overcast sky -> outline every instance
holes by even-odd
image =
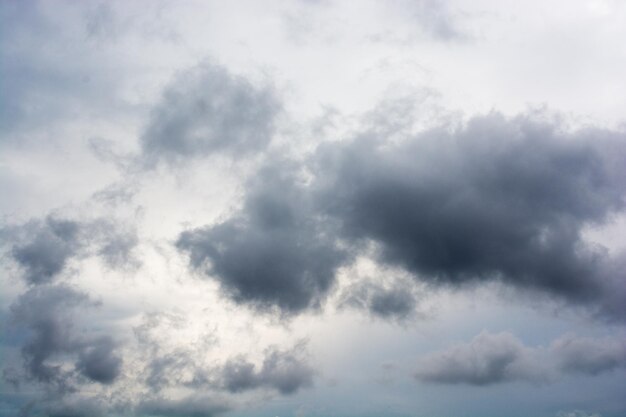
[[[438,0],[116,1],[0,1],[0,373],[0,415],[22,417],[502,417],[624,417],[626,410],[626,3],[618,0]]]

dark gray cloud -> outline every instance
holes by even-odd
[[[405,320],[410,317],[415,313],[416,305],[416,296],[413,289],[414,285],[408,282],[395,282],[391,285],[383,285],[373,280],[367,280],[358,282],[347,287],[343,292],[341,298],[340,305],[368,311],[372,315],[384,319]]]
[[[356,252],[374,242],[379,263],[406,269],[422,282],[453,287],[497,280],[521,289],[539,291],[578,305],[584,305],[612,320],[626,318],[626,294],[621,255],[609,256],[604,248],[585,243],[581,235],[586,226],[604,224],[612,215],[624,209],[626,190],[626,143],[623,132],[589,128],[567,133],[558,124],[521,116],[511,119],[492,113],[455,127],[443,126],[411,136],[373,129],[349,141],[328,143],[319,148],[309,167],[312,181],[298,184],[297,172],[287,162],[270,160],[248,187],[242,209],[222,223],[183,232],[177,242],[178,249],[190,255],[190,265],[217,280],[232,299],[262,307],[277,307],[284,312],[294,313],[318,305],[332,285],[337,268],[351,258],[337,248],[337,241]],[[411,304],[404,295],[376,292],[363,302],[382,315]]]
[[[2,233],[11,237],[12,244],[10,250],[10,255],[23,271],[23,276],[27,283],[34,285],[51,283],[63,272],[71,258],[80,258],[93,253],[99,255],[105,264],[113,268],[131,267],[137,267],[139,263],[134,252],[138,242],[135,230],[124,226],[120,223],[104,218],[91,221],[80,221],[48,215],[45,219],[31,221],[23,225],[4,229]]]
[[[109,336],[104,336],[89,342],[86,346],[83,347],[79,354],[79,358],[76,364],[77,370],[83,375],[91,380],[104,384],[111,384],[119,376],[122,366],[122,360],[115,352],[116,346],[113,340]]]
[[[28,225],[33,229],[31,235],[27,241],[13,246],[12,251],[12,257],[24,269],[24,278],[31,284],[39,284],[51,282],[55,276],[63,270],[69,258],[75,255],[80,247],[79,240],[79,223],[68,220],[63,220],[47,217],[44,221],[37,224]]]
[[[564,372],[591,375],[597,375],[604,372],[611,371],[621,368],[626,368],[626,340],[621,338],[615,339],[606,338],[602,339],[580,338],[573,335],[568,335],[559,339],[552,344],[551,349],[557,359],[560,367]]]
[[[154,417],[212,417],[223,413],[229,410],[230,406],[222,400],[206,397],[194,396],[190,396],[182,399],[169,399],[165,398],[151,399],[146,399],[136,407],[135,411],[136,415]]]
[[[296,313],[308,308],[317,308],[334,283],[336,269],[345,259],[345,253],[337,248],[333,236],[329,233],[328,226],[311,211],[310,197],[307,193],[305,185],[299,184],[288,164],[275,164],[260,171],[249,186],[243,207],[229,219],[219,224],[187,231],[181,234],[176,244],[178,249],[189,255],[190,265],[220,283],[224,293],[237,302],[247,303],[259,309],[271,309],[277,306],[282,313]]]
[[[464,384],[480,386],[519,380],[541,380],[541,375],[529,360],[530,352],[519,340],[509,333],[492,334],[483,332],[467,343],[457,345],[447,350],[429,355],[422,359],[415,375],[417,379],[425,382],[443,384]]]
[[[312,385],[314,373],[312,368],[302,358],[301,346],[289,351],[283,351],[272,349],[266,353],[265,358],[260,369],[243,357],[232,359],[225,364],[220,371],[221,386],[228,391],[233,393],[260,388],[272,388],[285,395],[294,393],[298,390]]]
[[[339,222],[341,236],[353,245],[363,242],[374,242],[379,248],[378,260],[386,264],[403,267],[421,280],[432,284],[456,286],[489,280],[499,280],[520,288],[540,290],[572,302],[587,304],[614,317],[626,317],[624,275],[602,248],[585,244],[580,234],[587,225],[602,224],[613,213],[623,210],[626,191],[626,143],[624,133],[595,129],[586,129],[570,133],[564,132],[558,125],[522,117],[507,119],[497,114],[472,119],[462,127],[433,129],[392,143],[367,133],[349,142],[325,145],[319,150],[315,167],[318,210]]]
[[[83,376],[92,381],[109,384],[121,373],[121,358],[116,354],[114,342],[108,337],[89,338],[78,335],[73,327],[74,323],[73,316],[76,308],[95,305],[86,294],[79,292],[66,285],[39,285],[22,294],[11,307],[11,318],[13,323],[26,331],[29,335],[22,346],[21,351],[24,361],[25,370],[28,378],[39,382],[61,393],[72,391],[77,379],[72,371],[62,367],[56,359],[78,357],[75,368]]]
[[[148,124],[141,138],[142,153],[145,163],[152,165],[161,160],[173,163],[189,158],[206,156],[216,152],[231,154],[237,156],[252,153],[264,148],[271,140],[274,131],[275,117],[280,108],[276,95],[270,87],[258,88],[245,79],[228,73],[224,68],[215,65],[203,64],[196,68],[180,74],[176,80],[166,88],[161,102],[154,108]]]
[[[29,376],[40,382],[65,388],[67,384],[68,374],[62,370],[60,366],[48,363],[50,358],[57,354],[76,351],[80,346],[73,336],[69,311],[73,308],[90,302],[87,296],[64,285],[56,286],[37,286],[20,296],[11,308],[12,318],[18,325],[23,326],[32,334],[22,347],[22,354],[24,358],[26,370]]]

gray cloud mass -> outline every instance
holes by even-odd
[[[418,0],[332,2],[327,0],[206,2],[95,0],[0,0],[0,322],[0,417],[154,417],[412,415],[619,417],[626,415],[626,156],[626,51],[626,5],[616,1],[547,2]]]
[[[222,223],[182,232],[176,246],[190,256],[190,264],[218,281],[232,299],[292,313],[317,306],[334,282],[336,269],[351,259],[336,248],[339,241],[354,251],[371,241],[377,245],[379,262],[405,269],[421,282],[452,287],[497,280],[521,289],[538,291],[578,305],[586,305],[595,313],[614,320],[626,317],[624,276],[619,255],[609,256],[603,248],[585,243],[581,235],[586,226],[606,223],[612,214],[624,209],[626,190],[626,149],[623,132],[589,128],[567,133],[557,123],[541,121],[525,116],[508,119],[496,113],[472,119],[460,127],[441,126],[391,143],[374,132],[364,132],[351,140],[322,144],[307,166],[313,179],[305,185],[299,185],[290,162],[270,160],[247,189],[243,208]],[[400,308],[411,301],[380,293],[368,302],[383,315],[388,307]]]
[[[87,295],[63,284],[55,285],[40,285],[32,288],[20,296],[11,308],[11,321],[31,334],[20,349],[24,359],[25,369],[29,377],[61,393],[73,390],[73,386],[78,382],[71,371],[63,367],[55,360],[62,356],[76,358],[76,370],[88,380],[105,384],[111,384],[121,372],[122,360],[116,351],[116,345],[110,337],[104,336],[93,338],[81,336],[73,329],[73,315],[78,307],[94,305]]]
[[[529,351],[523,346],[519,340],[509,333],[492,334],[484,332],[472,339],[469,343],[459,344],[447,350],[429,355],[423,358],[415,377],[425,382],[443,384],[464,384],[480,386],[518,380],[537,380],[539,375],[527,366]]]
[[[494,333],[483,331],[469,342],[457,344],[449,348],[429,354],[420,359],[415,376],[418,380],[429,383],[446,384],[459,384],[482,386],[517,381],[524,381],[536,383],[552,382],[558,377],[566,374],[597,375],[626,368],[626,341],[621,337],[608,337],[597,339],[567,334],[556,339],[547,347],[527,347],[517,338],[508,332]]]
[[[334,283],[335,269],[346,259],[346,254],[337,248],[332,236],[325,225],[310,212],[310,198],[303,185],[298,184],[288,165],[278,165],[260,171],[249,186],[243,207],[229,219],[218,224],[183,232],[176,243],[178,249],[189,255],[191,266],[217,279],[226,294],[235,301],[247,303],[261,309],[271,309],[276,306],[284,313],[296,313],[309,308],[317,308]]]
[[[348,286],[342,293],[340,303],[341,307],[346,306],[368,311],[372,315],[384,319],[394,319],[402,321],[409,318],[415,313],[416,305],[416,295],[414,294],[413,287],[410,282],[395,282],[391,285],[386,286],[372,280],[367,281],[363,280]]]
[[[187,158],[203,157],[218,152],[239,156],[263,149],[271,140],[274,129],[275,117],[281,108],[273,90],[268,87],[257,88],[244,78],[232,75],[223,68],[215,65],[204,64],[183,73],[166,88],[161,103],[154,108],[149,122],[141,137],[142,157],[149,167],[162,160],[171,163],[179,162]]]
[[[433,129],[391,145],[382,138],[364,135],[344,144],[329,144],[319,149],[316,168],[318,192],[316,198],[319,210],[338,221],[340,236],[352,243],[374,241],[379,247],[379,260],[386,264],[400,266],[413,273],[417,279],[433,284],[454,286],[490,280],[499,280],[519,288],[535,289],[575,303],[585,303],[614,318],[626,318],[624,276],[614,258],[609,258],[604,251],[584,242],[580,234],[585,226],[605,222],[611,214],[623,209],[626,186],[626,148],[623,133],[589,128],[568,134],[552,123],[535,121],[522,116],[509,120],[497,114],[472,118],[465,126],[453,129]]]
[[[74,258],[80,258],[93,254],[99,255],[107,266],[113,268],[136,267],[139,263],[134,254],[135,249],[139,242],[134,229],[126,227],[112,219],[103,218],[83,221],[49,215],[42,219],[35,219],[22,225],[6,228],[1,232],[11,239],[9,252],[10,256],[19,266],[23,272],[22,276],[28,284],[35,285],[53,283],[66,267],[69,261]]]
[[[604,372],[626,367],[626,339],[606,339],[578,338],[572,335],[567,335],[558,339],[552,344],[551,348],[555,354],[558,364],[563,371],[574,374],[597,375]]]
[[[50,283],[56,275],[62,271],[68,259],[76,253],[79,247],[78,240],[79,224],[75,221],[54,219],[48,216],[41,224],[36,227],[30,240],[13,246],[12,255],[16,262],[23,268],[26,281],[32,284]]]
[[[224,388],[231,392],[238,392],[261,387],[267,387],[275,389],[282,394],[293,394],[301,388],[312,386],[314,372],[310,366],[304,362],[297,349],[290,351],[281,351],[274,349],[267,353],[260,369],[256,372],[256,366],[244,358],[236,358],[228,361],[221,370],[221,378]]]

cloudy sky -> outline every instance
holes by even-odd
[[[0,1],[0,373],[0,415],[26,417],[501,417],[623,417],[626,413],[626,48],[626,3],[618,0],[421,0],[121,1]]]

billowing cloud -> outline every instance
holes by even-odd
[[[120,373],[122,365],[122,359],[114,353],[116,347],[114,342],[109,336],[103,336],[90,342],[81,349],[76,367],[80,373],[91,380],[105,384],[109,384],[113,382]]]
[[[282,313],[296,313],[308,308],[317,308],[334,283],[336,269],[345,258],[345,253],[337,248],[333,236],[328,228],[311,210],[310,196],[306,191],[306,186],[298,183],[289,165],[278,164],[260,171],[248,187],[244,204],[241,210],[222,223],[182,232],[176,244],[178,249],[189,255],[191,266],[219,282],[224,292],[235,302],[246,303],[260,309],[271,309],[278,307]]]
[[[73,329],[73,316],[77,308],[95,305],[87,295],[61,283],[60,285],[42,285],[34,287],[19,297],[15,304],[11,307],[11,317],[14,324],[31,334],[21,348],[25,369],[28,377],[62,393],[69,390],[77,381],[72,369],[74,368],[89,381],[110,384],[121,372],[122,359],[117,354],[113,340],[107,336],[92,338],[81,336]],[[76,366],[65,366],[63,358],[74,358]]]
[[[432,415],[507,415],[511,403],[531,392],[534,399],[513,411],[521,415],[557,415],[559,408],[568,417],[624,415],[626,288],[626,131],[624,127],[626,6],[613,1],[545,2],[414,0],[340,2],[316,1],[159,2],[0,0],[0,338],[0,415],[31,417],[188,417],[232,415],[403,415],[420,408]],[[458,336],[476,328],[503,329],[508,332]],[[513,116],[538,102],[557,112],[537,110]],[[435,349],[409,366],[406,361],[428,347]]]
[[[216,152],[239,156],[256,152],[265,147],[271,141],[274,129],[275,117],[281,107],[272,89],[268,87],[256,87],[244,78],[233,75],[223,68],[215,65],[203,64],[196,68],[182,73],[165,91],[161,102],[153,110],[149,123],[141,137],[142,154],[148,166],[162,160],[173,163],[189,158],[195,158],[209,155]]]
[[[85,294],[78,292],[67,286],[61,285],[57,286],[41,286],[35,287],[22,295],[12,307],[11,311],[13,320],[19,325],[26,327],[32,335],[22,348],[22,352],[25,362],[25,368],[31,377],[45,384],[54,384],[62,387],[66,385],[67,374],[59,365],[49,364],[48,360],[55,354],[70,352],[78,350],[78,344],[71,331],[71,317],[67,311],[82,304],[89,303],[89,299]]]
[[[528,367],[530,352],[519,340],[509,333],[491,334],[484,331],[469,342],[456,345],[450,349],[432,354],[423,358],[415,375],[420,381],[443,384],[464,384],[481,386],[518,380],[537,380],[542,378],[541,373],[536,369]]]
[[[385,264],[403,267],[420,280],[437,285],[456,286],[490,280],[498,280],[519,288],[538,290],[575,303],[585,303],[614,317],[624,317],[624,274],[615,266],[617,261],[600,248],[585,243],[580,235],[584,227],[606,221],[608,216],[624,208],[626,189],[626,150],[623,133],[596,129],[565,132],[556,124],[538,121],[522,116],[508,120],[497,113],[472,119],[464,126],[434,129],[390,143],[386,138],[366,133],[347,143],[325,145],[319,150],[316,169],[319,191],[316,200],[320,211],[340,223],[340,235],[354,245],[360,242],[374,242],[379,248],[378,259]]]
[[[63,270],[69,258],[75,255],[80,247],[79,238],[79,230],[80,226],[77,222],[69,220],[60,220],[50,217],[37,225],[33,225],[34,230],[28,240],[13,246],[12,251],[12,258],[23,268],[26,281],[32,284],[38,284],[51,282],[55,276]]]
[[[391,141],[374,131],[357,136],[354,140],[322,145],[308,168],[313,179],[306,185],[298,185],[294,171],[272,162],[273,169],[264,168],[248,188],[243,208],[223,223],[183,232],[176,246],[190,256],[191,265],[217,280],[232,299],[266,307],[275,306],[290,313],[317,306],[333,282],[336,269],[348,259],[336,247],[337,240],[356,250],[371,242],[377,246],[379,263],[405,269],[424,283],[455,287],[487,281],[500,281],[517,288],[540,291],[566,301],[584,305],[611,318],[624,318],[626,297],[619,255],[610,257],[603,248],[585,243],[581,235],[586,226],[601,224],[624,207],[626,191],[626,149],[621,132],[593,129],[566,132],[556,124],[521,116],[511,119],[492,113],[455,128],[445,126]],[[406,297],[377,291],[365,303],[382,313],[411,303]]]

